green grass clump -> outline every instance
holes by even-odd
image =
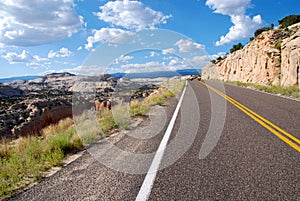
[[[127,105],[118,105],[114,107],[112,111],[114,120],[118,128],[125,129],[125,130],[129,129],[130,125],[130,119],[129,110]]]
[[[106,134],[107,134],[108,131],[112,129],[117,127],[117,125],[115,121],[111,110],[106,109],[102,111],[98,116],[98,122],[101,128],[103,133]]]
[[[134,117],[135,116],[145,116],[150,110],[150,108],[148,104],[147,106],[144,102],[140,101],[132,101],[129,106],[129,114]]]
[[[48,135],[42,134],[39,136],[33,136],[23,137],[19,139],[13,144],[6,143],[1,145],[0,168],[0,197],[9,195],[18,189],[24,187],[29,184],[40,179],[42,172],[53,166],[61,165],[63,158],[68,154],[73,152],[78,149],[77,144],[75,147],[70,138],[75,134],[75,128],[70,127],[65,130],[55,134]],[[63,125],[58,123],[57,127],[61,127]]]
[[[165,93],[164,91],[162,95],[167,98],[169,97],[173,97],[176,95],[170,90],[166,90]]]
[[[151,106],[158,105],[163,105],[166,101],[164,96],[159,94],[155,95],[153,95],[146,98],[145,101],[146,104]]]

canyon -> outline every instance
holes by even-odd
[[[134,82],[128,79],[122,78],[118,79],[109,75],[89,76],[80,76],[69,73],[53,73],[33,80],[9,82],[7,83],[0,83],[0,139],[4,138],[11,140],[16,139],[21,136],[25,136],[38,134],[44,127],[56,123],[62,119],[79,115],[85,110],[94,110],[94,100],[97,99],[102,101],[109,100],[115,104],[132,99],[136,99],[143,98],[150,94],[157,86],[150,82]]]

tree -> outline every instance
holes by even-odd
[[[256,37],[262,33],[262,32],[267,31],[270,29],[268,27],[264,27],[259,29],[257,29],[254,33],[255,38]]]
[[[232,53],[243,48],[244,46],[240,43],[236,44],[238,45],[232,45],[234,46],[230,49],[230,53]]]
[[[278,23],[284,28],[285,28],[296,23],[300,22],[300,15],[291,15],[287,16],[280,20],[278,20]]]
[[[223,59],[220,55],[217,59],[217,61],[219,61],[223,60]]]

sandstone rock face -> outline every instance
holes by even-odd
[[[281,30],[271,30],[261,33],[257,38],[250,42],[242,49],[229,54],[225,59],[215,64],[210,63],[202,69],[202,77],[205,79],[218,79],[226,81],[234,81],[249,82],[264,85],[280,85],[286,87],[295,85],[299,85],[300,90],[299,80],[300,52],[300,23],[299,23],[289,27],[289,34]],[[282,40],[281,46],[279,45]]]
[[[281,50],[281,58],[282,62],[281,66],[282,74],[281,81],[281,85],[285,87],[296,85],[298,85],[300,90],[300,73],[299,69],[300,65],[300,24],[296,24],[292,26],[291,25],[290,29],[296,29],[297,31],[293,36],[286,39],[282,41]]]

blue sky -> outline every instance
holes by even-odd
[[[165,68],[174,69],[186,68],[192,66],[199,68],[208,61],[228,52],[232,45],[240,42],[244,44],[247,43],[255,30],[273,23],[277,25],[277,20],[292,14],[299,14],[300,0],[166,0],[117,1],[95,0],[21,0],[17,1],[11,0],[1,0],[0,5],[0,78],[29,75],[43,75],[48,73],[69,71],[73,73],[82,74],[100,73],[109,68],[114,72],[143,72],[161,70]],[[149,36],[156,38],[154,42]]]

